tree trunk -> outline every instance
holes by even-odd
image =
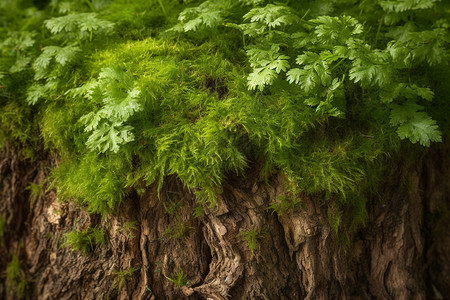
[[[48,174],[48,169],[57,163],[53,160],[31,162],[22,160],[11,150],[3,151],[0,160],[1,190],[0,213],[7,220],[0,252],[0,268],[4,271],[14,253],[20,257],[29,285],[25,298],[30,299],[373,299],[443,299],[450,294],[450,236],[447,226],[449,220],[450,170],[449,146],[437,145],[409,166],[405,162],[392,165],[385,184],[380,188],[377,197],[368,201],[369,218],[365,228],[360,230],[349,245],[339,241],[328,223],[326,200],[303,196],[304,208],[278,215],[267,209],[270,203],[283,193],[283,178],[276,174],[267,179],[261,178],[257,167],[251,168],[245,177],[230,175],[226,181],[216,207],[204,207],[205,215],[193,218],[196,207],[195,197],[174,177],[167,178],[159,198],[156,186],[149,186],[142,194],[132,190],[116,215],[103,219],[97,215],[90,215],[71,203],[60,203],[56,192],[51,189],[33,200],[27,188],[30,183],[41,184]],[[82,229],[98,225],[104,226],[107,233],[107,243],[86,255],[61,246],[63,235],[74,228]],[[0,299],[15,299],[16,295],[7,286],[11,284],[2,271],[0,286]],[[140,268],[128,276],[119,275],[132,268]]]

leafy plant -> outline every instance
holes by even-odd
[[[173,283],[176,287],[180,288],[184,286],[189,286],[190,284],[189,280],[188,280],[187,276],[183,271],[179,265],[178,270],[176,273],[171,273],[170,277],[165,276],[167,280],[168,280]]]
[[[261,230],[251,229],[252,230],[245,231],[241,231],[239,234],[240,237],[244,239],[247,243],[247,245],[251,252],[252,257],[254,257],[255,251],[257,248],[260,240],[261,240],[265,237],[267,233],[265,230]]]
[[[201,207],[214,206],[226,177],[233,173],[245,175],[249,167],[261,167],[261,175],[267,177],[276,171],[294,188],[272,204],[271,209],[280,213],[300,205],[300,200],[292,195],[304,194],[320,199],[330,208],[330,222],[339,233],[355,230],[364,224],[366,200],[380,182],[382,172],[400,151],[409,152],[445,139],[449,126],[449,117],[444,113],[447,102],[449,73],[448,68],[448,4],[444,1],[425,0],[379,1],[291,1],[283,3],[259,0],[155,1],[65,1],[44,2],[38,8],[33,1],[2,1],[0,8],[0,148],[13,144],[23,156],[32,159],[50,152],[61,158],[51,178],[61,200],[74,201],[91,213],[110,214],[116,212],[129,193],[155,183],[160,194],[164,193],[167,179],[175,177],[180,181],[180,188],[195,194],[196,216],[202,215]],[[180,225],[174,232],[185,232]]]
[[[72,13],[65,16],[58,17],[49,19],[44,21],[45,25],[50,31],[54,35],[62,33],[70,33],[75,34],[78,39],[81,40],[89,38],[91,41],[94,34],[111,34],[114,27],[114,23],[104,20],[98,18],[96,13]]]
[[[72,94],[76,96],[81,94],[93,102],[98,103],[104,102],[103,107],[98,111],[89,113],[80,118],[80,122],[86,126],[85,131],[91,133],[86,143],[87,147],[92,150],[97,150],[102,153],[108,150],[117,153],[122,145],[134,140],[134,136],[132,132],[133,127],[125,124],[130,117],[135,113],[142,110],[140,95],[140,90],[134,86],[132,76],[118,68],[105,68],[100,72],[98,81],[89,82],[82,87],[74,90]]]
[[[131,279],[135,271],[139,270],[140,268],[140,266],[136,266],[138,267],[133,267],[129,269],[125,270],[118,270],[120,271],[115,270],[114,273],[116,276],[113,287],[118,289],[117,290],[120,292],[122,288],[125,284],[127,281]]]
[[[93,251],[97,245],[101,245],[105,244],[105,234],[103,229],[99,229],[94,227],[89,227],[84,230],[74,230],[65,234],[64,238],[63,247],[69,248],[73,251],[80,251],[85,255]]]
[[[175,224],[166,229],[163,233],[163,236],[165,236],[169,238],[180,238],[185,237],[187,233],[193,229],[193,227],[178,220],[177,220]]]
[[[290,210],[301,209],[303,206],[302,198],[293,196],[290,197],[286,195],[283,195],[278,197],[277,201],[271,204],[268,208],[268,209],[274,211],[277,215],[281,215]]]

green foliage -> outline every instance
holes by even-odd
[[[183,271],[179,265],[178,270],[176,273],[171,273],[170,277],[165,276],[167,280],[168,280],[174,284],[176,286],[174,287],[180,288],[184,286],[188,286],[190,285],[190,281],[188,280],[187,276]]]
[[[366,196],[375,189],[382,170],[404,142],[427,146],[442,140],[449,121],[444,109],[447,103],[449,72],[448,4],[444,1],[426,0],[378,1],[293,1],[282,3],[261,0],[191,1],[136,0],[92,1],[55,0],[35,7],[32,1],[8,1],[0,2],[0,148],[13,143],[27,158],[33,159],[44,148],[60,157],[59,165],[52,173],[53,186],[57,189],[59,198],[68,201],[73,200],[92,213],[113,214],[130,191],[157,183],[159,193],[164,193],[164,181],[169,177],[177,177],[183,187],[197,195],[196,217],[202,215],[202,207],[214,205],[225,178],[231,173],[245,174],[248,167],[261,163],[263,176],[276,172],[283,174],[289,184],[286,195],[270,205],[278,214],[301,206],[299,195],[308,194],[324,200],[330,208],[330,224],[339,234],[344,226],[355,230],[364,224]],[[168,234],[177,236],[187,228],[175,225]]]
[[[65,234],[64,238],[63,247],[69,248],[73,251],[81,251],[85,255],[93,251],[96,246],[100,246],[105,244],[105,234],[103,229],[89,227],[84,230],[74,230],[69,232]]]
[[[106,34],[110,34],[114,26],[113,23],[105,20],[99,19],[95,13],[72,13],[65,16],[58,17],[49,19],[44,22],[45,26],[49,29],[52,34],[69,33],[75,34],[78,39],[81,40],[88,38],[92,39],[94,33],[97,35]]]
[[[247,245],[251,252],[252,257],[254,257],[255,251],[257,248],[260,240],[261,240],[266,236],[267,232],[264,230],[250,229],[252,230],[245,231],[241,231],[239,234],[240,237],[246,241]]]
[[[13,295],[21,300],[25,296],[25,292],[29,284],[26,277],[24,270],[22,268],[20,260],[16,254],[12,254],[12,259],[9,263],[6,268],[6,277],[7,281],[6,286],[8,293]]]
[[[297,197],[290,197],[286,195],[278,196],[277,201],[276,201],[267,208],[278,215],[281,215],[287,212],[287,211],[300,209],[304,206],[303,205],[301,198]]]
[[[30,197],[29,195],[30,203],[30,208],[33,209],[35,203],[38,199],[39,197],[43,195],[44,191],[44,183],[40,184],[30,183],[28,187],[26,189],[30,191]]]
[[[123,174],[127,172],[129,165],[120,157],[113,155],[109,157],[99,158],[95,153],[90,153],[83,157],[81,161],[76,161],[69,160],[62,163],[58,169],[54,170],[53,175],[56,181],[58,194],[62,200],[74,200],[81,205],[85,205],[87,210],[92,213],[101,213],[105,215],[114,211],[123,200],[124,192],[126,181]]]
[[[183,196],[179,193],[167,191],[166,196],[167,199],[163,203],[165,209],[167,213],[168,213],[174,218],[174,222],[163,232],[163,236],[169,238],[169,239],[174,238],[181,238],[186,236],[193,228],[187,222],[182,220],[181,215],[182,210],[185,206],[183,199],[179,199]],[[167,196],[171,193],[171,197]]]
[[[441,134],[435,121],[430,118],[429,115],[424,112],[420,112],[423,108],[423,107],[412,102],[407,102],[402,105],[393,104],[391,112],[391,125],[398,125],[397,133],[401,139],[409,138],[412,143],[420,142],[423,146],[430,146],[430,142],[440,142],[442,139]]]
[[[179,15],[179,19],[180,23],[171,30],[176,31],[185,32],[198,30],[201,27],[213,27],[217,26],[221,24],[223,20],[223,15],[226,7],[231,5],[231,1],[227,0],[223,1],[213,0],[208,0],[196,7],[188,8],[182,11]]]
[[[95,103],[99,103],[104,102],[102,108],[98,111],[89,113],[80,118],[80,122],[86,126],[85,131],[91,133],[86,143],[87,147],[92,150],[96,150],[103,153],[109,150],[115,153],[119,151],[121,145],[134,140],[133,127],[125,124],[132,115],[142,109],[139,89],[133,86],[133,80],[131,76],[120,69],[116,68],[105,68],[100,72],[98,81],[89,82],[72,93],[76,96],[80,94],[86,97],[91,101]]]
[[[133,267],[127,270],[115,270],[114,273],[116,276],[113,287],[118,289],[117,290],[120,292],[123,286],[125,285],[126,281],[128,281],[133,278],[132,277],[135,271],[139,270],[140,268],[140,266],[136,266],[138,267]]]

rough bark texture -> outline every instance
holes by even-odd
[[[21,161],[13,151],[2,152],[0,160],[1,190],[0,213],[7,221],[0,256],[0,269],[5,270],[13,252],[18,254],[30,284],[25,298],[34,299],[331,299],[443,299],[450,294],[450,235],[447,229],[449,220],[450,166],[448,146],[439,145],[409,165],[402,163],[391,167],[390,178],[396,178],[382,186],[378,194],[380,199],[369,200],[369,220],[365,228],[358,232],[350,247],[338,242],[327,221],[327,208],[320,199],[304,198],[304,208],[277,216],[266,207],[283,192],[282,178],[274,175],[266,182],[258,176],[257,167],[244,178],[230,175],[225,184],[216,208],[205,207],[205,216],[194,218],[195,198],[175,177],[167,179],[159,198],[153,185],[140,195],[132,191],[117,215],[104,219],[96,215],[89,215],[72,204],[60,203],[54,190],[50,190],[31,202],[27,186],[32,182],[40,184],[45,178],[48,167],[55,163],[50,160],[34,162]],[[60,246],[63,235],[74,228],[82,229],[101,224],[107,231],[107,243],[86,256]],[[2,273],[0,284],[0,299],[15,299],[13,293],[7,291],[8,281]],[[117,271],[125,271],[136,267],[140,267],[119,286]],[[257,246],[252,254],[246,237],[249,232],[256,233]],[[187,275],[179,288],[172,281],[181,270]]]

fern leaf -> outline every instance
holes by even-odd
[[[124,126],[120,124],[111,124],[104,122],[97,127],[92,133],[87,140],[86,145],[89,149],[93,150],[97,150],[102,153],[109,151],[116,153],[120,150],[120,146],[134,140],[134,136],[132,132],[133,127],[129,126]]]
[[[25,56],[19,56],[16,60],[13,66],[10,67],[9,72],[12,73],[17,73],[22,71],[25,70],[31,61],[31,57]]]
[[[437,2],[441,0],[398,0],[396,1],[380,1],[379,4],[385,11],[390,12],[394,12],[398,13],[407,11],[412,10],[416,10],[427,9],[432,8],[435,4]]]
[[[359,36],[363,31],[363,27],[357,20],[349,16],[335,17],[326,16],[322,16],[309,22],[316,24],[314,32],[318,39],[322,44],[329,45],[345,45],[350,39]]]
[[[261,92],[263,90],[266,85],[271,85],[277,76],[277,72],[273,70],[268,68],[262,67],[261,68],[257,68],[252,71],[247,77],[249,90],[254,90],[258,88]]]
[[[69,94],[75,97],[82,95],[94,101],[94,95],[99,98],[103,103],[102,107],[96,112],[92,112],[81,117],[80,122],[85,125],[85,132],[91,132],[86,144],[89,149],[104,152],[108,151],[118,152],[121,145],[134,140],[133,127],[125,124],[131,116],[143,109],[140,96],[140,91],[134,84],[132,76],[119,68],[104,68],[101,71],[97,80],[89,82],[84,86],[70,91]]]
[[[27,94],[26,100],[29,105],[33,105],[37,103],[41,98],[44,98],[47,93],[47,89],[44,85],[38,84],[36,83],[29,87]]]
[[[274,28],[283,25],[288,25],[292,24],[298,20],[298,16],[294,14],[290,8],[283,5],[279,5],[269,4],[264,7],[259,7],[251,9],[248,13],[243,16],[244,20],[252,22],[257,22],[265,25],[270,28]]]
[[[111,33],[114,26],[114,23],[97,18],[97,15],[94,13],[75,13],[64,16],[50,19],[45,21],[44,23],[51,33],[55,35],[62,32],[69,32],[78,34],[78,38],[83,39],[90,37],[94,32],[103,34],[107,34]]]
[[[280,54],[278,45],[274,44],[269,50],[254,48],[247,50],[247,55],[249,59],[251,65],[254,69],[252,73],[250,73],[247,79],[249,88],[251,90],[258,88],[259,90],[263,90],[264,86],[272,84],[274,80],[280,72],[285,71],[291,66],[288,61],[289,57],[285,55]]]
[[[332,79],[329,71],[327,62],[323,60],[318,54],[311,52],[306,52],[303,54],[298,56],[296,60],[297,64],[305,66],[301,69],[297,68],[292,69],[287,72],[287,78],[288,82],[298,84],[308,93],[312,91],[320,86],[326,86],[330,84]]]
[[[423,107],[413,102],[408,102],[402,105],[393,104],[391,112],[391,125],[398,126],[397,131],[400,138],[403,139],[408,138],[413,143],[419,143],[424,146],[429,146],[431,142],[438,142],[442,141],[442,136],[435,121],[427,114],[421,111]]]

